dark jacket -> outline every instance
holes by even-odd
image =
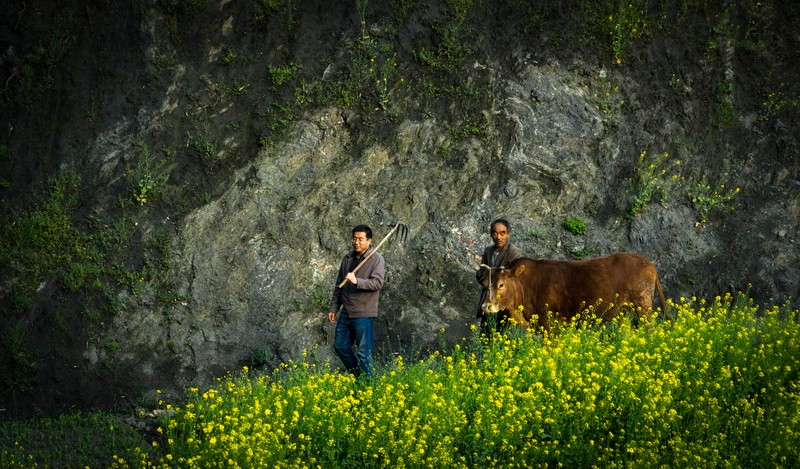
[[[384,282],[386,272],[385,259],[376,251],[356,273],[358,281],[357,285],[348,282],[341,288],[337,287],[345,278],[348,272],[355,268],[359,261],[355,256],[355,252],[351,251],[343,258],[336,281],[330,305],[329,312],[337,312],[342,307],[342,313],[351,318],[362,317],[376,317],[378,313],[379,294]],[[369,255],[375,249],[371,247],[363,256]]]
[[[497,255],[493,264],[492,261],[492,256],[494,249],[494,245],[487,246],[484,250],[481,259],[481,263],[491,267],[508,266],[515,260],[523,256],[522,252],[509,241]],[[482,288],[476,317],[482,317],[484,314],[481,308],[486,296],[488,289]],[[479,268],[476,273],[476,279],[481,286],[488,273],[485,269]]]

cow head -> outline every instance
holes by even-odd
[[[488,270],[487,274],[484,279],[484,287],[487,288],[487,294],[482,305],[482,310],[488,314],[493,314],[502,311],[508,311],[511,317],[518,320],[523,319],[515,316],[520,316],[523,296],[523,288],[519,278],[525,268],[525,264],[521,264],[513,269],[503,268],[492,268],[486,265],[480,267]]]

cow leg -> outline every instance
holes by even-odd
[[[652,312],[654,284],[651,282],[643,282],[643,284],[639,286],[638,290],[632,295],[631,300],[633,308],[634,317],[633,318],[633,324],[638,325],[641,318],[646,320],[650,318]]]

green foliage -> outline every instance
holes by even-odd
[[[238,54],[233,49],[229,48],[225,48],[225,53],[220,60],[221,65],[229,65],[236,61]]]
[[[688,194],[698,215],[698,225],[706,222],[711,211],[714,210],[733,210],[732,202],[735,196],[740,192],[740,188],[727,188],[724,180],[714,184],[709,184],[704,176],[703,178],[688,189]]]
[[[169,178],[172,171],[176,167],[176,163],[170,163],[163,159],[156,159],[150,152],[148,146],[143,146],[138,155],[136,163],[132,166],[129,164],[126,168],[126,176],[130,190],[135,201],[140,205],[144,205],[148,203],[159,199],[163,194],[168,185]],[[169,155],[169,150],[165,148],[165,154]]]
[[[681,77],[673,73],[669,82],[670,87],[678,94],[688,95],[691,93],[692,89]]]
[[[390,0],[391,5],[394,16],[398,22],[402,22],[416,5],[418,0]]]
[[[584,220],[578,217],[571,217],[566,217],[562,225],[566,230],[573,234],[578,235],[586,235],[586,225]]]
[[[474,0],[445,0],[445,2],[451,9],[455,17],[455,23],[460,25],[464,22],[467,16],[472,9],[473,8]]]
[[[704,176],[697,182],[692,178],[683,178],[679,176],[678,171],[681,164],[680,160],[670,161],[668,153],[664,153],[661,158],[648,158],[647,151],[643,151],[638,158],[634,176],[631,182],[631,192],[634,198],[628,209],[629,220],[641,213],[650,202],[657,198],[661,204],[666,203],[670,193],[677,189],[685,190],[698,216],[697,225],[705,223],[712,210],[733,210],[732,200],[739,192],[740,188],[726,188],[726,182],[724,177],[715,184],[708,183],[708,178]]]
[[[40,31],[28,31],[29,43],[33,43],[31,48],[23,53],[18,65],[19,69],[19,77],[25,90],[20,97],[27,102],[33,98],[42,98],[55,90],[58,82],[59,66],[63,59],[74,49],[80,30],[79,24],[81,12],[68,5],[63,5],[54,16],[42,19],[45,23],[45,27]],[[25,11],[24,7],[20,10]]]
[[[355,0],[356,9],[358,13],[360,22],[362,40],[366,39],[368,35],[366,23],[366,9],[368,4],[368,0]]]
[[[601,250],[598,246],[575,246],[569,249],[569,253],[573,259],[580,260],[586,259],[586,258],[600,254]]]
[[[424,65],[436,70],[454,71],[462,64],[469,52],[469,48],[462,36],[462,25],[457,22],[451,22],[441,31],[440,40],[438,48],[433,51],[423,48],[415,52],[415,57],[420,64]]]
[[[269,76],[274,89],[275,89],[288,82],[294,79],[300,69],[300,65],[291,64],[281,66],[268,66],[268,72]]]
[[[191,148],[207,162],[213,164],[219,160],[219,151],[216,142],[212,140],[207,130],[201,129],[198,128],[196,132],[187,132],[187,146]]]
[[[57,272],[62,273],[68,287],[75,289],[82,287],[88,278],[99,271],[101,260],[96,248],[88,234],[77,227],[73,219],[77,204],[78,177],[70,173],[63,173],[50,181],[50,191],[29,214],[13,219],[0,219],[0,262],[11,285],[10,297],[15,306],[24,308],[30,296],[44,280]]]
[[[298,305],[298,309],[309,315],[315,315],[327,311],[331,297],[331,287],[326,283],[316,283],[311,290],[310,294]]]
[[[8,468],[55,467],[110,467],[115,457],[123,459],[133,460],[140,454],[147,454],[153,449],[134,427],[122,422],[118,416],[100,412],[94,413],[77,412],[63,415],[53,418],[48,417],[25,420],[0,422],[0,466]]]
[[[51,279],[60,280],[61,285],[72,291],[82,291],[86,293],[84,300],[87,310],[96,311],[95,307],[114,315],[123,307],[114,290],[114,283],[127,287],[134,294],[157,285],[161,296],[168,297],[169,290],[165,286],[170,259],[173,254],[173,237],[163,230],[155,230],[147,236],[145,245],[140,251],[142,259],[132,261],[138,265],[133,268],[125,264],[132,262],[129,256],[122,256],[121,260],[113,260],[122,250],[128,247],[136,228],[136,220],[125,218],[109,225],[96,218],[90,218],[82,228],[76,220],[78,180],[72,173],[64,173],[51,180],[50,192],[43,196],[30,213],[12,218],[0,218],[0,266],[9,286],[8,298],[19,311],[26,308],[31,298],[42,283]],[[143,151],[139,163],[127,171],[129,186],[141,203],[149,202],[164,190],[170,167],[151,158],[148,152]]]
[[[465,111],[461,117],[460,124],[449,126],[450,135],[455,140],[459,140],[472,137],[481,138],[485,136],[485,125],[478,120],[470,113]]]
[[[641,34],[648,25],[647,10],[648,0],[607,0],[603,2],[597,2],[593,0],[581,0],[581,6],[591,27],[599,33],[608,46],[614,63],[621,64],[626,51],[630,46]]]
[[[622,111],[624,100],[620,92],[619,86],[612,85],[603,74],[599,79],[591,81],[583,87],[590,93],[592,102],[597,106],[601,113],[603,126],[605,131],[609,132],[617,128],[617,121]]]
[[[762,121],[767,121],[789,109],[796,109],[798,106],[798,100],[793,98],[787,97],[783,91],[780,90],[768,93],[766,99],[761,104],[761,108],[760,117]]]
[[[681,164],[680,160],[669,160],[669,153],[665,153],[659,158],[650,158],[647,151],[642,151],[638,157],[633,176],[630,192],[633,196],[633,200],[628,209],[628,217],[632,218],[640,214],[651,201],[656,198],[663,204],[668,200],[669,192],[680,180],[677,171]]]
[[[391,104],[390,99],[392,95],[404,81],[402,76],[397,77],[397,69],[396,54],[393,54],[383,59],[372,57],[369,72],[374,84],[374,94],[381,109],[387,112]]]
[[[715,93],[716,126],[721,129],[728,129],[734,124],[739,115],[734,107],[732,98],[733,88],[730,82],[726,80],[722,80],[717,85]]]
[[[538,241],[545,240],[548,236],[547,230],[541,227],[535,226],[530,229],[522,238],[528,241]]]
[[[296,117],[292,106],[288,104],[282,104],[273,102],[267,110],[264,116],[266,123],[266,127],[267,133],[261,137],[260,145],[267,146],[274,142],[281,141],[287,138],[291,129],[296,121]]]
[[[267,351],[260,348],[255,348],[249,353],[246,361],[250,366],[255,367],[262,367],[268,365],[274,361],[274,357]]]
[[[711,301],[683,300],[667,305],[677,316],[673,322],[652,321],[635,329],[626,318],[601,327],[591,315],[557,327],[558,334],[539,336],[515,329],[482,341],[476,334],[445,355],[438,352],[426,359],[408,363],[399,355],[373,379],[362,380],[307,363],[283,363],[274,374],[258,375],[245,368],[242,375],[225,378],[209,390],[190,389],[188,399],[179,407],[169,404],[159,432],[169,443],[158,453],[143,454],[129,464],[144,467],[154,464],[213,466],[235,464],[242,467],[302,466],[309,463],[327,467],[369,466],[374,467],[550,467],[655,467],[780,466],[800,458],[800,448],[795,444],[800,412],[800,392],[796,385],[796,371],[800,365],[800,324],[797,310],[776,306],[762,311],[745,298],[729,296]]]
[[[394,357],[373,379],[362,380],[305,362],[282,363],[273,373],[258,374],[245,367],[241,376],[227,376],[208,389],[191,388],[181,405],[160,401],[160,425],[151,444],[117,417],[102,413],[70,413],[62,416],[0,423],[0,464],[4,467],[86,467],[221,466],[258,467],[319,465],[323,467],[367,466],[372,467],[515,467],[611,467],[620,463],[626,467],[783,467],[800,457],[796,437],[800,422],[800,391],[796,385],[796,371],[800,366],[800,313],[787,305],[761,308],[742,295],[668,302],[673,321],[651,320],[635,329],[626,318],[599,327],[591,314],[557,327],[557,335],[538,336],[516,328],[487,340],[475,333],[446,354],[436,352],[427,358],[408,362],[401,356]],[[248,360],[255,366],[270,365],[272,356],[263,349],[253,349]]]

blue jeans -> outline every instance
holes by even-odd
[[[349,372],[358,375],[362,373],[368,376],[372,375],[372,356],[374,336],[374,317],[352,318],[347,317],[343,311],[339,316],[335,329],[334,346],[335,351]],[[355,352],[353,350],[353,346],[357,347]]]

